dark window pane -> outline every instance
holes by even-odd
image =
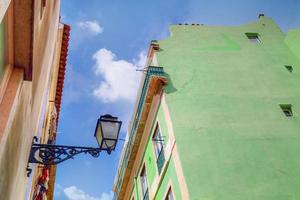
[[[289,65],[285,65],[285,67],[289,72],[293,72],[293,67]]]
[[[286,117],[292,117],[293,116],[292,105],[290,104],[281,104],[280,106],[282,110]]]
[[[251,43],[260,43],[261,42],[259,38],[258,33],[245,33],[247,37]]]
[[[157,159],[164,145],[164,140],[161,134],[160,129],[158,123],[155,130],[155,132],[152,139],[154,145],[156,157]]]
[[[152,139],[153,140],[154,150],[155,148],[155,153],[157,160],[157,164],[159,175],[161,171],[163,166],[164,166],[165,161],[164,150],[163,151],[164,144],[164,140],[161,134],[160,129],[158,123],[156,126],[155,132]]]

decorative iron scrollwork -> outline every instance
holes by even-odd
[[[38,138],[34,137],[33,140],[32,146],[29,158],[28,163],[35,163],[45,165],[56,165],[64,161],[69,159],[73,159],[75,155],[82,153],[89,154],[94,157],[99,157],[101,150],[100,148],[85,147],[73,146],[55,145],[47,144],[40,144],[36,143]],[[28,165],[27,170],[27,176],[29,176],[32,170],[31,170]],[[109,149],[108,151],[107,149],[108,153],[110,153]]]

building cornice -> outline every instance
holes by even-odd
[[[60,110],[61,108],[62,95],[65,77],[65,75],[67,60],[68,51],[70,32],[70,26],[66,24],[64,24],[62,39],[61,51],[60,56],[59,69],[58,74],[56,91],[55,100],[55,105],[57,112],[57,122],[58,122]]]

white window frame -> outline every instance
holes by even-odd
[[[144,162],[139,173],[139,181],[141,188],[142,192],[141,190],[142,198],[141,196],[142,200],[144,199],[146,193],[148,192],[148,197],[149,195],[149,185],[147,175],[146,165]],[[146,184],[143,184],[142,178],[142,174],[144,170],[145,176]],[[146,188],[143,187],[146,186]]]

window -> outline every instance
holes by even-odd
[[[164,150],[164,140],[161,134],[159,124],[157,123],[154,134],[152,139],[155,151],[155,153],[157,161],[157,165],[159,173],[160,173],[165,161]]]
[[[173,193],[171,188],[169,188],[168,192],[165,198],[165,200],[174,200],[174,198]]]
[[[148,188],[147,177],[146,172],[145,165],[144,165],[141,171],[140,175],[140,179],[142,191],[143,200],[147,200],[149,199],[148,192]]]
[[[292,117],[293,115],[292,109],[292,105],[290,104],[281,104],[280,106],[282,110],[286,117]]]
[[[293,67],[289,65],[285,65],[285,67],[288,71],[292,73],[293,71]]]
[[[158,158],[163,148],[164,142],[163,138],[161,134],[159,124],[157,123],[154,134],[152,139],[155,149],[156,158]]]
[[[245,33],[247,37],[251,43],[261,43],[261,41],[260,41],[258,33]]]

